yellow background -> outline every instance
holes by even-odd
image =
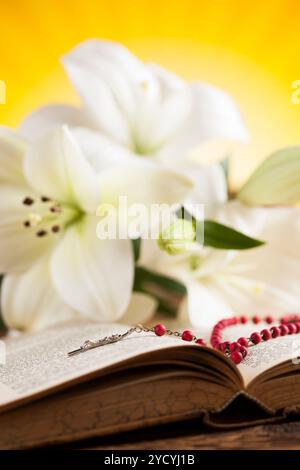
[[[0,0],[0,80],[5,80],[7,89],[7,103],[0,106],[0,124],[16,126],[29,111],[44,103],[60,101],[76,102],[77,97],[62,68],[59,64],[59,57],[80,41],[90,37],[108,38],[122,42],[144,60],[158,62],[190,80],[200,79],[214,83],[234,95],[243,111],[253,141],[247,148],[241,149],[235,159],[233,171],[233,183],[240,182],[258,162],[271,151],[280,147],[300,143],[300,105],[291,104],[292,82],[300,78],[299,62],[300,36],[300,2],[296,0],[249,1],[237,0],[210,1],[182,0],[178,1],[111,0]]]

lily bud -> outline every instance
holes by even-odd
[[[195,249],[196,245],[196,233],[195,224],[191,221],[183,219],[178,219],[161,233],[158,241],[158,245],[162,251],[166,251],[169,255],[181,254]]]

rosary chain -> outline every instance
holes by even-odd
[[[79,348],[69,352],[67,356],[72,356],[101,346],[117,342],[122,340],[133,333],[140,333],[144,332],[147,333],[151,332],[156,334],[157,336],[161,336],[165,334],[169,336],[173,336],[182,339],[186,341],[193,341],[198,344],[205,345],[205,341],[201,339],[196,337],[190,330],[186,330],[182,332],[175,330],[167,329],[164,325],[160,324],[153,327],[148,327],[141,324],[137,324],[121,334],[114,334],[110,336],[107,336],[98,340],[88,340],[83,343]]]

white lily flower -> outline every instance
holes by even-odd
[[[114,154],[114,159],[108,158],[109,148],[98,148],[97,162],[98,168],[97,173],[92,165],[92,154],[88,158],[66,126],[55,130],[33,144],[29,144],[13,132],[5,128],[0,129],[0,272],[6,274],[2,287],[2,312],[7,326],[20,329],[36,329],[77,316],[103,321],[113,321],[119,319],[127,312],[130,318],[137,312],[136,307],[143,303],[147,313],[154,309],[154,302],[142,296],[131,298],[134,269],[134,262],[130,239],[99,240],[96,236],[96,209],[100,204],[115,203],[120,195],[126,196],[130,202],[144,203],[147,207],[152,203],[177,202],[188,193],[192,186],[187,178],[138,159],[125,159],[124,154]]]
[[[66,123],[73,127],[83,127],[95,131],[131,152],[141,156],[154,159],[158,162],[172,168],[181,167],[181,171],[189,166],[198,188],[192,196],[190,202],[207,204],[207,213],[212,209],[210,201],[210,185],[202,182],[214,178],[217,172],[220,183],[220,203],[224,202],[225,180],[221,166],[215,163],[203,172],[202,165],[213,153],[214,161],[224,158],[228,153],[228,146],[237,141],[247,141],[247,134],[242,117],[233,99],[221,90],[209,84],[198,82],[190,84],[159,66],[143,63],[122,45],[110,41],[90,40],[81,44],[63,57],[63,65],[82,99],[82,108],[61,105],[44,107],[28,117],[22,125],[23,134],[34,139],[50,128]],[[226,140],[226,147],[218,145]],[[201,151],[194,152],[199,146]]]
[[[140,263],[158,272],[176,279],[184,283],[187,289],[187,295],[181,306],[180,317],[183,322],[189,321],[192,325],[209,330],[217,321],[232,314],[251,313],[264,315],[271,314],[275,317],[287,312],[300,311],[300,255],[299,248],[300,226],[300,210],[296,208],[250,208],[237,202],[231,202],[224,205],[215,216],[216,220],[235,228],[251,236],[266,240],[266,244],[258,248],[242,251],[226,251],[200,247],[198,252],[191,252],[175,256],[159,251],[157,244],[152,243],[145,245]]]

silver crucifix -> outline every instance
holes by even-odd
[[[86,340],[79,348],[72,351],[68,352],[68,357],[73,356],[92,349],[120,341],[124,339],[131,334],[135,332],[139,333],[143,331],[149,332],[154,330],[153,329],[147,328],[141,325],[136,326],[131,328],[122,334],[114,334],[110,336],[107,336],[98,340]]]

